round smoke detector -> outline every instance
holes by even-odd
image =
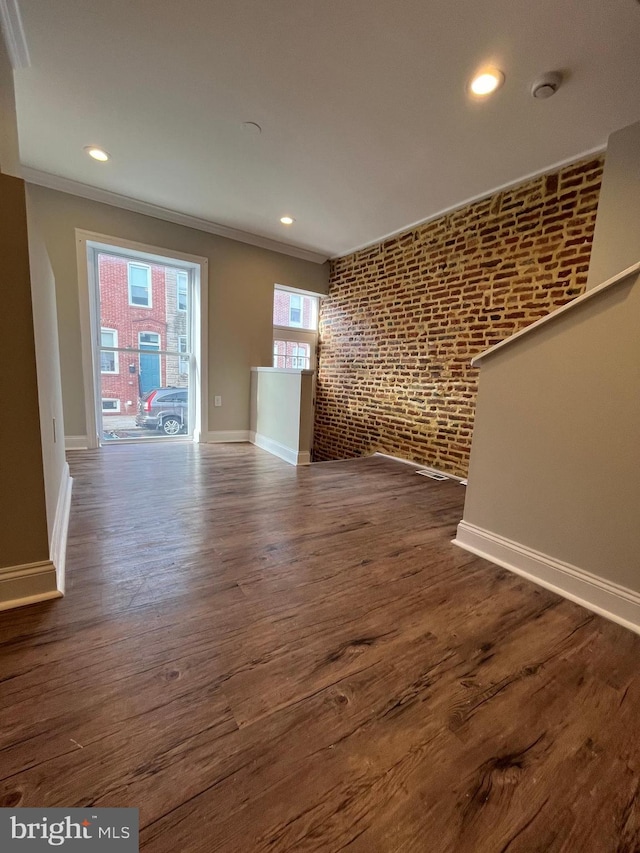
[[[562,74],[559,72],[548,72],[536,80],[532,86],[531,91],[532,96],[537,99],[547,99],[556,93],[562,82]]]

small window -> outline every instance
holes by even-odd
[[[178,350],[180,354],[179,363],[179,374],[188,374],[189,370],[189,356],[187,355],[188,351],[187,336],[181,334],[178,338]]]
[[[118,352],[110,351],[101,350],[100,357],[101,373],[115,374],[119,373]],[[117,348],[118,344],[118,335],[117,331],[112,329],[101,328],[101,347]]]
[[[276,286],[274,293],[273,316],[273,326],[303,329],[315,332],[317,328],[318,306],[318,297],[286,290]]]
[[[120,412],[120,400],[115,398],[102,398],[102,412],[107,413],[116,413]]]
[[[280,368],[309,369],[311,361],[311,344],[288,340],[274,339],[273,360],[273,366]]]
[[[186,312],[188,303],[188,274],[185,272],[177,272],[176,278],[177,280],[177,307],[178,311]]]
[[[129,304],[134,306],[152,308],[152,303],[151,272],[151,268],[145,265],[134,263],[128,263]]]
[[[289,326],[302,327],[302,296],[295,294],[290,294],[289,301]]]

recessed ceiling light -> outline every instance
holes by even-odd
[[[484,70],[475,76],[471,82],[470,87],[472,93],[477,96],[484,97],[494,92],[504,83],[505,77],[501,70],[490,68]]]
[[[107,152],[100,148],[96,146],[85,146],[84,150],[85,150],[88,155],[94,159],[101,162],[105,162],[109,160],[110,156]]]
[[[279,219],[282,224],[289,225],[293,224],[294,220],[292,217],[288,216],[284,216]]]

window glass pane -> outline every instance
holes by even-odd
[[[280,368],[310,369],[311,349],[310,344],[290,341],[278,340],[274,340],[274,349],[273,366]]]
[[[296,326],[302,326],[302,298],[298,295],[290,294],[289,317],[289,325]]]
[[[128,272],[129,276],[130,302],[135,305],[149,307],[151,303],[150,292],[151,276],[151,272],[150,268],[132,264],[129,264]]]
[[[184,272],[177,272],[177,307],[179,311],[187,311],[188,289],[188,275]]]
[[[274,356],[273,365],[274,367],[283,368],[286,366],[286,352],[287,342],[280,340],[274,340]]]
[[[101,370],[102,373],[116,373],[115,360],[116,354],[113,352],[106,352],[102,351],[100,354]]]
[[[101,373],[118,373],[118,353],[106,351],[100,351],[100,357]],[[106,347],[117,347],[117,334],[115,330],[107,329],[101,329],[101,346]]]
[[[181,355],[179,359],[179,373],[182,375],[187,374],[189,369],[189,357],[185,355]],[[187,340],[187,335],[180,335],[178,338],[178,349],[181,354],[188,353]]]
[[[302,294],[298,294],[276,288],[274,292],[274,301],[273,322],[275,326],[279,326],[308,329],[313,331],[317,329],[318,298]]]
[[[139,342],[140,348],[144,348],[148,346],[151,346],[159,350],[160,338],[159,334],[155,333],[144,332],[139,334]]]

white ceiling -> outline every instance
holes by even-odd
[[[604,146],[610,132],[640,119],[640,2],[631,0],[365,0],[19,0],[32,65],[15,73],[22,161],[26,166],[226,226],[315,251],[324,257],[340,255],[504,185]],[[465,92],[472,72],[489,62],[506,73],[506,85],[487,102],[473,102]],[[528,92],[538,74],[557,69],[564,71],[567,81],[552,99],[536,102]],[[113,157],[106,166],[91,161],[82,150],[88,143],[102,145]],[[262,135],[252,136],[241,128],[247,120],[262,125]],[[287,212],[297,219],[292,227],[281,226],[278,218]]]

